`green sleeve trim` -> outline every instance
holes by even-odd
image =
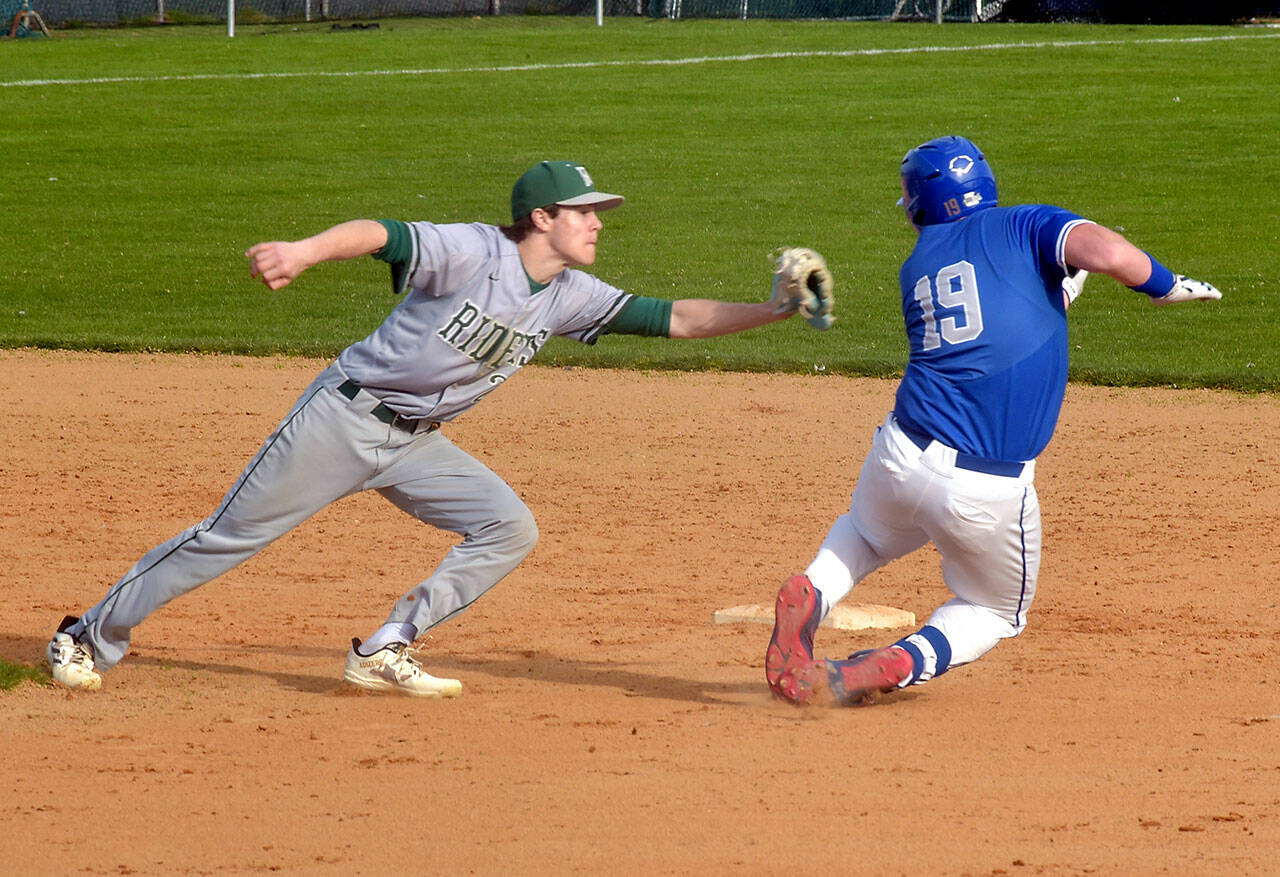
[[[406,223],[396,220],[381,219],[376,221],[387,230],[388,236],[387,243],[379,250],[372,254],[375,258],[388,263],[407,262],[411,255],[411,245],[409,228]]]
[[[412,256],[412,244],[411,235],[408,225],[400,220],[376,220],[386,229],[388,237],[386,244],[379,250],[372,254],[376,259],[389,263],[391,267],[393,294],[399,294],[406,290],[408,282],[408,266]]]
[[[610,333],[636,335],[651,337],[669,337],[673,301],[637,296],[633,296],[606,327],[605,331]]]

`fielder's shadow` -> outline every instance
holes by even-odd
[[[261,663],[251,666],[213,660],[176,659],[159,655],[158,651],[146,646],[130,650],[120,666],[150,667],[162,672],[177,670],[193,672],[213,672],[233,676],[271,678],[281,687],[307,693],[325,693],[337,691],[345,687],[340,676],[344,654],[329,648],[278,646],[237,645],[233,648],[237,652],[251,652],[264,655]],[[44,652],[48,637],[14,636],[0,635],[0,657],[25,664],[46,667]],[[272,672],[267,668],[275,654],[296,656],[301,655],[326,659],[332,655],[337,669],[334,674],[323,676],[299,673]],[[110,676],[106,676],[104,685],[110,685]]]
[[[140,667],[152,667],[162,671],[182,670],[196,673],[211,672],[239,677],[262,677],[271,679],[282,688],[313,694],[334,693],[346,687],[341,677],[343,655],[338,654],[335,659],[336,672],[331,675],[320,675],[297,673],[275,672],[266,669],[261,665],[249,666],[211,661],[179,660],[155,657],[145,654],[127,655],[125,661]]]
[[[522,679],[566,686],[587,686],[618,689],[628,696],[707,704],[740,705],[768,695],[760,668],[744,667],[744,672],[761,678],[748,681],[719,681],[646,672],[638,666],[525,651],[500,657],[424,655],[428,670],[435,675],[453,675],[465,679],[470,675],[481,674],[500,679]],[[249,665],[213,658],[197,660],[159,655],[145,645],[131,650],[121,665],[150,668],[158,672],[216,673],[234,677],[269,678],[282,688],[310,694],[332,694],[351,690],[341,677],[345,653],[334,648],[263,645],[235,645],[222,649],[261,656],[261,660]],[[43,664],[46,638],[0,636],[0,656],[28,663]],[[332,660],[333,673],[323,675],[269,670],[276,655]]]

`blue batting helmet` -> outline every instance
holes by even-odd
[[[968,139],[952,135],[931,140],[909,151],[902,160],[901,175],[906,191],[903,202],[915,225],[922,226],[950,222],[997,203],[997,188],[995,178],[981,150]]]

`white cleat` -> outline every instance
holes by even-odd
[[[346,660],[344,679],[357,686],[374,691],[396,691],[411,696],[435,698],[457,696],[462,690],[461,682],[454,679],[438,678],[428,674],[411,654],[409,646],[402,643],[392,643],[367,656],[359,653],[360,639],[354,639]]]
[[[79,642],[70,634],[60,631],[54,635],[47,648],[47,656],[52,676],[57,683],[71,690],[98,690],[101,686],[101,675],[94,670],[94,660],[91,648]]]

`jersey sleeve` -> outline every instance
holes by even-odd
[[[557,279],[556,284],[565,284],[555,292],[561,297],[559,307],[562,316],[554,334],[593,345],[601,335],[609,331],[609,327],[634,296],[599,280],[593,276],[574,269],[567,269]],[[553,290],[549,289],[538,295],[544,295]]]
[[[1025,205],[1019,209],[1025,214],[1021,218],[1030,225],[1038,257],[1039,271],[1048,286],[1056,288],[1070,271],[1065,258],[1065,241],[1070,230],[1076,226],[1090,221],[1070,211],[1050,205]]]

